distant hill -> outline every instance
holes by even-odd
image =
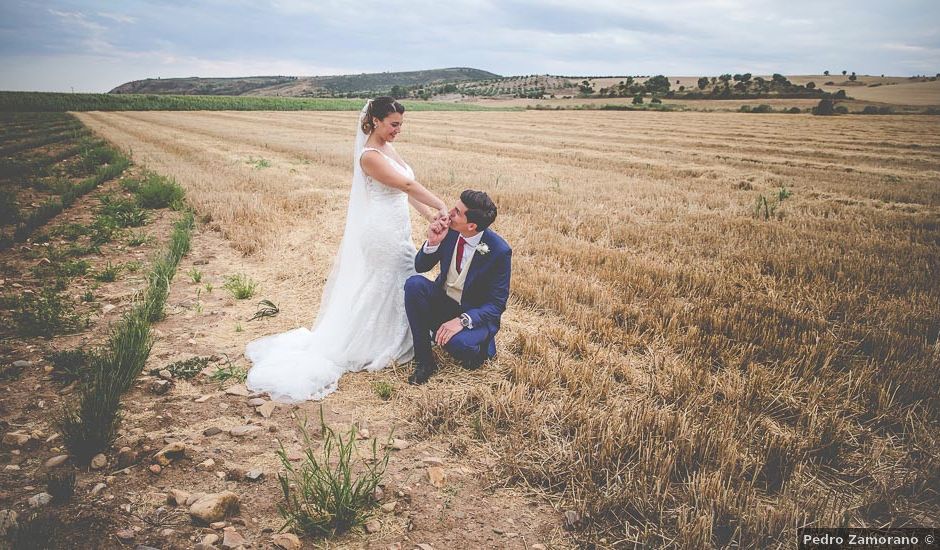
[[[255,77],[218,78],[207,78],[193,77],[187,78],[147,79],[128,82],[112,89],[109,93],[116,94],[163,94],[186,95],[243,95],[251,91],[296,81],[298,77],[274,76],[257,76]]]
[[[316,76],[311,77],[267,76],[224,78],[202,78],[196,77],[184,78],[148,79],[129,82],[112,89],[109,93],[122,94],[239,95],[258,95],[292,97],[329,96],[362,92],[371,94],[390,91],[393,87],[408,88],[446,82],[450,83],[502,78],[499,75],[474,68],[457,67],[419,71],[371,73],[348,75]]]

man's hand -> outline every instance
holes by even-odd
[[[463,329],[460,318],[458,317],[442,324],[435,333],[436,343],[441,346],[445,346],[449,342],[452,337]]]
[[[428,231],[428,246],[438,246],[446,236],[449,224],[447,219],[440,218],[430,224]]]

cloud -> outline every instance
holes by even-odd
[[[103,12],[98,12],[97,15],[101,17],[115,21],[119,23],[131,24],[135,23],[137,19],[128,15],[111,13]]]
[[[338,0],[200,0],[130,0],[112,5],[90,0],[51,0],[41,5],[27,0],[4,0],[0,5],[0,67],[15,72],[0,71],[0,89],[71,87],[78,81],[83,88],[102,92],[125,81],[148,77],[283,74],[305,75],[412,70],[467,65],[503,74],[547,73],[577,75],[768,73],[817,73],[826,69],[878,74],[936,73],[940,66],[940,34],[933,23],[940,19],[940,4],[924,0],[898,0],[890,5],[877,0],[835,0],[820,3],[812,0],[665,0],[637,4],[606,0],[456,0],[445,4],[432,0],[364,0],[354,3]]]

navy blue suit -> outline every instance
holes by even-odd
[[[451,229],[433,254],[424,254],[423,245],[415,257],[415,270],[420,273],[428,272],[436,265],[440,265],[440,273],[434,282],[421,275],[412,276],[405,282],[405,305],[414,341],[416,363],[420,366],[433,367],[434,363],[431,351],[431,334],[443,323],[465,313],[469,315],[473,328],[465,328],[453,336],[445,347],[448,352],[467,366],[476,366],[496,354],[495,336],[500,327],[500,317],[505,310],[510,288],[511,262],[512,250],[503,238],[490,229],[485,229],[480,244],[485,244],[490,251],[483,255],[478,245],[470,263],[459,305],[448,296],[444,288],[459,233]]]

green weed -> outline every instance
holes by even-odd
[[[165,367],[165,369],[171,372],[175,378],[189,379],[193,378],[206,368],[211,358],[209,357],[200,357],[196,356],[185,360],[177,361]]]
[[[227,365],[216,370],[210,375],[210,379],[217,382],[223,383],[229,380],[233,380],[239,383],[244,382],[247,376],[247,371],[228,362]]]
[[[94,279],[101,282],[111,282],[115,281],[122,268],[121,264],[115,265],[109,261],[104,266],[93,275]]]
[[[250,321],[263,318],[268,318],[276,316],[279,312],[279,307],[269,300],[264,299],[257,304],[261,307],[256,312],[249,320]]]
[[[92,359],[93,353],[90,353],[81,348],[71,350],[55,351],[45,356],[46,360],[52,363],[53,368],[52,375],[54,378],[65,382],[70,382],[84,379],[87,375],[87,368]]]
[[[227,290],[237,299],[244,299],[251,298],[254,294],[257,288],[257,283],[244,274],[225,276],[225,281],[222,287]]]
[[[386,381],[375,381],[372,385],[375,392],[383,401],[388,401],[394,393],[394,388],[392,384]]]
[[[255,169],[261,169],[270,167],[272,165],[270,161],[263,158],[259,158],[255,159],[254,157],[249,157],[249,160],[245,162]]]
[[[12,309],[12,318],[16,327],[17,333],[24,337],[33,337],[37,336],[50,337],[56,334],[77,330],[80,326],[81,320],[79,316],[73,312],[75,306],[70,299],[53,289],[45,288],[40,294],[22,294],[15,297]]]
[[[145,244],[151,241],[151,237],[142,231],[138,231],[131,235],[128,239],[127,244],[130,246],[137,247]]]
[[[381,481],[388,463],[390,450],[384,448],[380,456],[377,440],[372,439],[371,456],[364,459],[356,452],[357,429],[353,425],[346,434],[337,433],[325,423],[321,405],[320,420],[322,443],[319,452],[307,429],[307,419],[303,420],[299,428],[303,437],[304,458],[297,466],[290,462],[282,442],[277,453],[286,472],[277,476],[285,502],[278,504],[278,512],[285,521],[284,528],[317,537],[328,537],[342,534],[363,523],[370,517],[370,510],[374,504],[373,493]]]
[[[134,191],[137,200],[137,204],[143,208],[153,209],[171,207],[178,210],[182,205],[184,193],[182,188],[175,180],[153,173],[148,173],[145,180],[139,184],[138,188]]]

